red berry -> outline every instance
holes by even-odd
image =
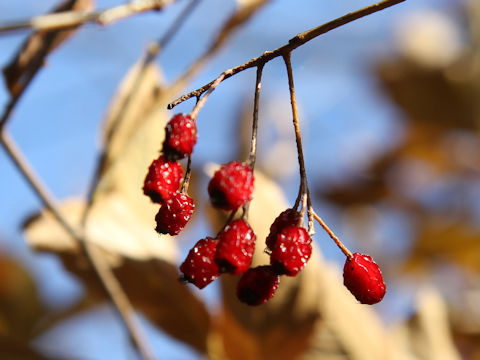
[[[189,282],[202,289],[217,278],[220,274],[219,269],[214,260],[215,251],[217,244],[217,240],[207,237],[208,238],[199,240],[189,252],[185,260],[180,266],[180,270],[183,274],[182,279]]]
[[[274,293],[278,287],[280,278],[274,271],[271,266],[265,265],[250,269],[242,275],[237,285],[237,297],[242,302],[252,306],[263,304],[273,297]]]
[[[242,274],[250,267],[255,247],[256,235],[245,220],[240,219],[232,222],[226,226],[218,236],[218,245],[216,250],[215,259],[221,270],[221,272],[227,272],[236,275]]]
[[[270,261],[276,273],[280,275],[296,276],[304,267],[311,256],[312,248],[311,244],[312,240],[307,231],[302,227],[294,226],[290,226],[285,228],[277,235],[275,247],[272,250]]]
[[[156,231],[161,234],[177,235],[184,227],[190,219],[195,207],[192,198],[185,194],[178,192],[176,192],[173,196],[168,199],[160,209],[155,218],[157,224]]]
[[[179,188],[183,175],[182,167],[179,163],[166,160],[162,155],[159,158],[153,161],[149,168],[148,173],[144,181],[143,191],[145,195],[149,196],[154,203],[162,203],[171,197]]]
[[[343,275],[344,279],[344,284],[355,297],[357,300],[363,304],[375,304],[382,300],[385,294],[386,289],[380,269],[370,256],[358,253],[354,253],[351,259],[347,258],[344,267],[344,271]]]
[[[278,233],[282,231],[285,227],[292,226],[298,226],[301,218],[300,213],[293,209],[288,209],[284,211],[275,219],[270,228],[270,232],[266,239],[266,243],[267,247],[272,251],[275,246],[276,240]]]
[[[246,164],[234,161],[224,165],[220,169],[216,171],[208,186],[208,190],[210,197],[213,206],[226,210],[235,210],[251,199],[254,185],[254,177],[252,169]]]
[[[194,146],[197,140],[197,130],[195,120],[188,115],[184,114],[177,114],[166,124],[166,134],[163,146],[163,152],[166,158],[170,160],[177,160],[192,154]]]

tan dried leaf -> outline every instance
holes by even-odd
[[[226,276],[221,277],[224,308],[216,323],[216,333],[212,335],[209,350],[212,355],[224,354],[228,359],[296,359],[308,349],[316,322],[320,320],[317,302],[320,295],[315,280],[316,262],[313,258],[302,273],[295,278],[282,277],[279,288],[274,298],[267,303],[258,307],[249,307],[239,302],[235,294],[235,290],[238,277]],[[269,258],[264,252],[264,242],[272,222],[279,213],[289,207],[281,190],[273,181],[256,170],[255,175],[255,190],[250,208],[248,221],[257,235],[257,243],[252,266],[269,263]],[[217,214],[210,213],[216,230],[223,225]],[[210,164],[208,172],[211,173],[218,167]]]
[[[158,236],[154,230],[154,218],[159,207],[151,202],[142,192],[142,186],[149,164],[158,154],[164,134],[164,128],[166,121],[164,107],[146,114],[144,121],[139,123],[133,134],[124,140],[125,144],[99,179],[85,221],[85,233],[90,240],[105,250],[106,258],[133,304],[157,325],[176,338],[189,344],[201,352],[205,352],[210,323],[209,315],[204,305],[189,289],[178,281],[177,262],[177,245],[170,236]],[[59,253],[67,269],[83,279],[92,291],[99,293],[98,283],[75,248],[75,243],[59,230],[52,230],[58,224],[50,217],[48,223],[41,217],[27,226],[27,236],[33,247],[41,245],[43,249]],[[69,220],[78,227],[84,204],[77,205],[77,218]],[[53,232],[62,235],[54,242],[49,235]],[[59,244],[63,244],[64,251],[59,250]],[[41,241],[38,237],[39,233],[43,235]],[[71,217],[75,211],[68,211]]]
[[[153,230],[154,225],[138,219],[136,212],[117,194],[104,198],[92,208],[87,220],[85,233],[90,241],[96,244],[103,250],[105,259],[111,267],[134,306],[141,311],[154,323],[176,338],[189,344],[203,353],[206,347],[206,339],[210,322],[209,315],[203,303],[185,286],[179,282],[176,261],[177,250],[172,238],[167,236],[159,237]],[[34,249],[52,252],[59,255],[67,269],[82,279],[93,296],[98,301],[104,300],[104,293],[93,272],[88,265],[77,243],[69,236],[48,211],[44,212],[28,222],[25,231],[26,239]],[[79,226],[86,204],[79,200],[71,200],[61,206],[61,211],[67,216],[69,223]]]
[[[397,349],[397,353],[392,353],[391,360],[409,359],[427,359],[450,360],[459,360],[461,357],[453,342],[448,319],[448,311],[447,306],[441,296],[435,288],[424,288],[417,294],[417,303],[418,309],[415,315],[407,322],[395,328],[391,331],[390,342],[391,347]]]
[[[21,93],[32,77],[44,63],[47,56],[70,37],[74,34],[76,28],[66,30],[50,31],[38,31],[32,34],[23,44],[18,52],[8,65],[4,67],[3,71],[9,92],[13,98]],[[94,5],[93,0],[66,0],[53,10],[52,13],[56,13],[70,10],[77,11],[85,11],[93,9]]]
[[[141,59],[132,67],[122,81],[117,90],[105,115],[103,140],[105,144],[105,148],[102,163],[103,172],[111,164],[126,145],[138,127],[145,119],[152,110],[159,97],[162,92],[162,77],[158,68],[154,63],[146,63]]]
[[[344,286],[339,269],[341,265],[331,265],[324,262],[318,248],[314,246],[314,253],[305,268],[296,278],[282,277],[276,295],[266,304],[256,307],[250,307],[242,304],[236,299],[235,290],[238,277],[222,276],[224,308],[216,323],[216,331],[210,338],[210,353],[212,357],[233,359],[312,359],[325,356],[325,352],[332,351],[332,358],[357,359],[388,359],[391,350],[386,347],[387,333],[374,309],[368,306],[359,304]],[[270,263],[268,257],[264,252],[264,242],[272,222],[279,213],[289,207],[281,191],[274,182],[256,171],[255,176],[255,191],[249,214],[249,221],[257,236],[257,246],[253,265]],[[214,226],[218,227],[223,223],[213,216]],[[209,174],[214,171],[215,166],[210,166]],[[322,232],[315,236],[327,238]]]
[[[480,233],[474,224],[472,224],[468,221],[452,221],[449,217],[436,216],[432,216],[421,221],[421,227],[415,241],[409,258],[406,263],[407,269],[417,270],[429,264],[432,259],[439,258],[447,259],[475,271],[480,271]]]

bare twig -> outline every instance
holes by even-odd
[[[297,148],[298,160],[300,171],[300,183],[298,195],[294,206],[295,210],[298,207],[299,203],[303,196],[303,194],[306,194],[307,185],[307,181],[304,158],[303,151],[302,141],[300,131],[297,105],[294,85],[293,74],[291,63],[291,55],[292,54],[288,53],[283,56],[287,71],[289,88],[292,111],[293,121],[294,128]],[[302,201],[305,203],[302,205],[306,206],[306,201]]]
[[[160,10],[176,0],[132,0],[130,2],[107,9],[98,11],[68,11],[37,16],[25,21],[20,21],[14,22],[0,26],[0,33],[5,32],[9,32],[18,30],[33,29],[39,31],[46,31],[62,29],[73,27],[87,23],[96,23],[104,26],[139,13],[154,10]]]
[[[197,118],[199,112],[204,105],[206,101],[210,95],[225,77],[229,74],[230,70],[226,70],[226,71],[219,75],[219,76],[216,80],[212,82],[206,94],[201,97],[197,102],[190,115],[192,119],[196,119],[196,116]]]
[[[318,216],[313,209],[308,210],[313,214],[313,216],[330,237],[336,244],[345,255],[350,259],[354,256],[353,255],[349,249],[345,246],[333,232],[326,224],[321,217]]]
[[[133,308],[119,283],[106,263],[100,250],[95,244],[91,243],[72,226],[58,208],[53,197],[46,188],[40,181],[26,159],[13,141],[5,131],[0,136],[1,143],[16,166],[39,198],[50,211],[59,223],[82,247],[90,263],[95,270],[104,288],[109,296],[112,300],[121,316],[134,342],[144,359],[154,359],[153,353],[146,339],[146,337],[137,319]]]
[[[183,193],[187,192],[190,183],[191,175],[191,155],[188,155],[187,165],[183,181],[180,192]]]
[[[257,69],[254,100],[253,113],[252,127],[251,144],[250,152],[248,162],[250,167],[253,169],[255,165],[257,149],[257,141],[258,119],[258,112],[260,95],[261,85],[261,81],[263,69],[263,63],[257,67]]]
[[[228,70],[229,72],[223,80],[227,79],[236,74],[250,68],[259,66],[260,64],[264,64],[275,58],[289,53],[318,36],[356,20],[407,0],[386,0],[375,4],[371,5],[338,18],[317,27],[301,33],[289,40],[288,44],[274,50],[265,52],[263,55],[252,59],[243,64]],[[193,97],[197,97],[201,95],[210,88],[215,80],[195,90],[176,99],[168,105],[168,109],[172,109],[179,104]]]

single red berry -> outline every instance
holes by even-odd
[[[237,285],[237,296],[240,301],[248,305],[254,306],[262,304],[266,302],[271,298],[272,298],[279,284],[280,278],[275,272],[271,266],[264,265],[253,268],[251,268],[242,275]]]
[[[276,273],[280,275],[295,276],[303,269],[310,257],[312,252],[311,238],[308,233],[303,227],[293,226],[288,226],[278,233],[275,246],[270,256],[270,261]]]
[[[185,194],[177,192],[167,200],[165,202],[160,209],[155,218],[157,226],[156,227],[156,231],[161,234],[165,234],[176,235],[181,232],[181,231],[190,219],[195,207],[192,198]]]
[[[255,246],[256,236],[255,234],[246,221],[242,219],[238,219],[227,225],[218,236],[218,245],[216,250],[215,259],[221,270],[221,272],[227,272],[235,275],[239,275],[247,271],[251,264]]]
[[[217,278],[220,274],[219,269],[214,260],[215,251],[217,244],[217,240],[207,237],[208,238],[199,240],[189,252],[185,260],[180,266],[180,270],[183,274],[181,279],[189,282],[202,289]]]
[[[143,191],[145,195],[150,197],[153,202],[158,203],[163,203],[173,195],[179,188],[183,175],[182,167],[179,163],[166,160],[162,155],[159,158],[153,161],[149,168],[148,173],[144,181]]]
[[[252,169],[246,164],[234,161],[226,164],[216,171],[209,183],[208,190],[211,202],[213,206],[226,210],[235,210],[251,199],[254,186],[254,177]]]
[[[197,133],[196,122],[189,115],[183,114],[175,114],[166,126],[166,133],[163,145],[163,150],[164,156],[170,160],[177,160],[192,154],[194,146],[197,140]]]
[[[282,231],[285,227],[292,226],[298,226],[301,219],[300,213],[293,209],[288,209],[284,211],[275,219],[270,228],[270,232],[266,239],[266,244],[269,249],[273,250],[275,246],[276,240],[278,233]]]
[[[382,300],[386,292],[386,287],[380,269],[370,256],[358,253],[354,253],[351,259],[347,258],[344,267],[344,271],[343,275],[344,279],[344,284],[357,300],[363,304],[375,304]]]

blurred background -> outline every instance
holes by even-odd
[[[381,267],[388,287],[387,297],[366,316],[378,322],[378,329],[390,334],[385,346],[406,351],[397,359],[480,359],[480,101],[480,2],[473,0],[410,0],[337,29],[302,46],[291,55],[300,110],[307,171],[315,209],[351,250],[370,254]],[[119,84],[152,42],[161,37],[188,2],[178,1],[162,11],[140,14],[105,27],[87,23],[50,55],[12,113],[7,129],[56,199],[87,198],[104,144],[103,131]],[[75,257],[54,253],[34,239],[29,246],[23,230],[26,221],[43,207],[2,148],[0,155],[0,343],[5,359],[135,359],[136,353],[122,324],[113,309],[103,301],[91,299],[85,279],[72,269]],[[242,24],[188,84],[165,102],[209,82],[221,72],[286,43],[293,35],[370,4],[363,0],[354,1],[269,1]],[[207,207],[205,165],[240,158],[248,146],[255,73],[250,69],[220,84],[198,116],[199,140],[195,149],[193,190],[198,210]],[[261,98],[257,169],[281,193],[287,206],[294,203],[299,181],[286,75],[283,62],[278,59],[265,65]],[[229,17],[249,1],[202,0],[156,60],[164,88],[184,73],[205,51]],[[157,306],[151,297],[138,311],[155,353],[162,359],[237,358],[234,353],[219,355],[214,341],[222,331],[220,326],[199,345],[163,325],[164,318],[145,310]],[[336,331],[329,339],[311,336],[309,344],[286,353],[292,358],[363,359],[365,355]],[[0,24],[50,12],[59,1],[0,0]],[[173,242],[179,263],[196,240],[216,232],[218,226],[207,211],[199,211],[186,232]],[[321,266],[328,266],[340,285],[344,256],[318,228],[315,237]],[[213,320],[230,301],[218,283],[203,291],[189,290]],[[0,33],[0,66],[8,65],[30,32]],[[195,102],[190,99],[162,116],[167,119],[176,112],[190,112]],[[10,96],[4,81],[0,89],[0,109],[8,103]],[[312,352],[314,341],[335,343],[335,351],[317,346],[318,353]],[[118,0],[96,0],[99,10],[119,4]],[[134,257],[137,265],[147,263],[142,256]],[[150,237],[159,240],[152,227]],[[329,319],[320,309],[318,317]],[[253,322],[242,327],[249,332]],[[128,249],[120,254],[128,259]],[[249,358],[269,358],[258,354]],[[157,155],[149,152],[147,160]]]

